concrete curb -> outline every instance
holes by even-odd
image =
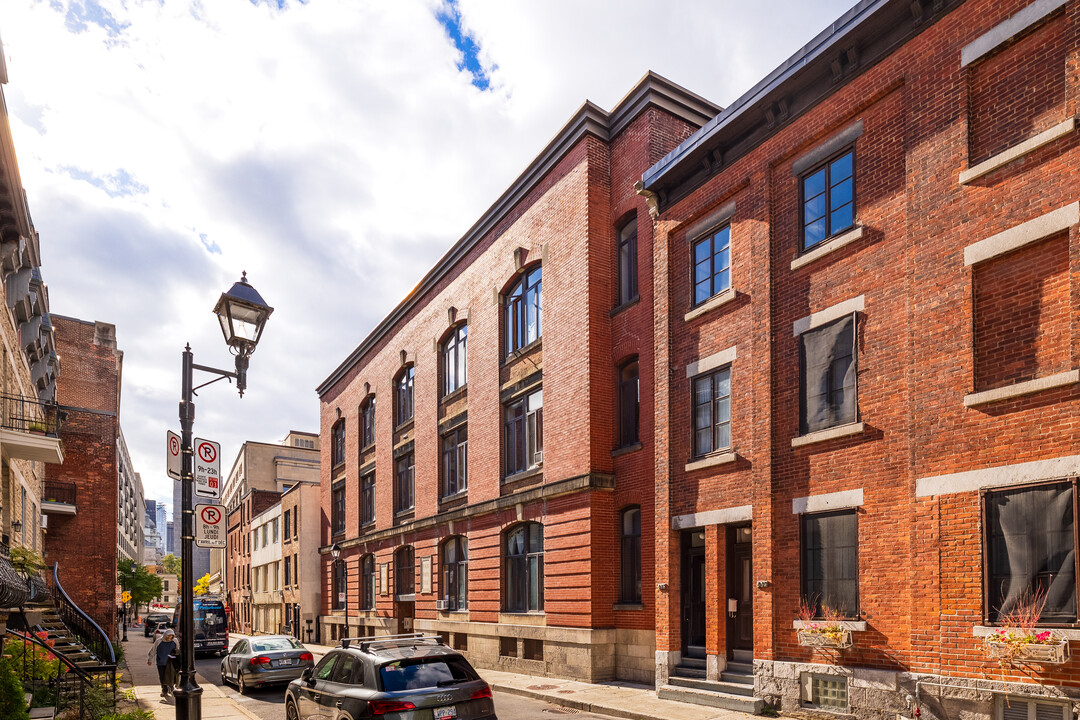
[[[580,701],[567,697],[556,696],[543,692],[497,683],[491,683],[492,690],[529,698],[581,711],[633,720],[657,720],[655,714],[638,712],[621,708]]]

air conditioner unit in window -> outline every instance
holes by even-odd
[[[448,611],[450,608],[450,604],[448,600],[436,600],[436,610],[443,611]]]

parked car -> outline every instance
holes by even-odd
[[[300,677],[305,670],[310,670],[314,665],[312,653],[292,637],[283,635],[268,635],[239,640],[221,661],[221,673],[223,684],[235,683],[242,694],[252,687],[289,682]]]
[[[155,631],[158,625],[170,623],[172,617],[164,613],[150,613],[144,617],[144,637],[150,637]]]
[[[285,699],[287,720],[306,720],[310,718],[337,717],[361,718],[391,714],[399,720],[496,720],[492,690],[461,654],[445,645],[436,637],[409,634],[347,640],[324,656],[316,666],[288,685]]]

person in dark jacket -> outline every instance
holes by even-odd
[[[167,701],[170,697],[173,680],[172,665],[177,653],[177,644],[175,640],[175,632],[171,629],[167,629],[160,639],[153,644],[148,655],[148,666],[155,660],[161,685],[161,695]]]

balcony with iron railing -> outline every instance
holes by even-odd
[[[63,451],[60,433],[65,414],[56,404],[44,403],[32,397],[0,394],[0,446],[5,457],[59,464],[63,463]]]
[[[46,480],[43,484],[43,493],[41,501],[41,512],[62,515],[75,515],[77,511],[76,499],[77,495],[77,487],[75,483],[55,480]]]

